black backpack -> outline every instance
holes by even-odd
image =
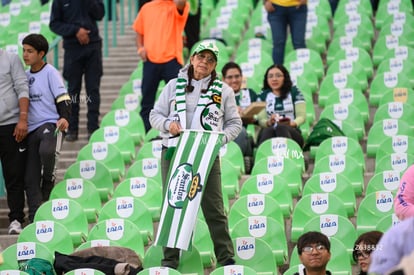
[[[340,128],[333,122],[327,118],[321,118],[314,126],[312,131],[306,141],[306,143],[303,150],[305,151],[309,151],[311,146],[319,146],[325,139],[336,136],[346,136]]]

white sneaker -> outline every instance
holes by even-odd
[[[10,224],[8,228],[8,232],[10,235],[13,234],[20,234],[22,231],[22,227],[20,222],[16,220],[13,220]]]

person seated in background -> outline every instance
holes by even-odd
[[[414,165],[411,165],[403,174],[400,181],[400,185],[395,198],[394,203],[394,209],[395,213],[400,220],[403,220],[409,217],[414,216]]]
[[[360,235],[357,239],[354,244],[353,253],[353,258],[360,268],[360,272],[359,275],[364,275],[368,274],[368,270],[371,262],[371,253],[376,249],[377,245],[383,234],[382,232],[378,231],[370,231]]]
[[[242,113],[251,103],[257,101],[257,96],[256,92],[251,89],[246,88],[242,88],[243,78],[242,71],[240,67],[237,63],[233,62],[228,62],[223,66],[222,71],[222,77],[224,82],[226,83],[234,90],[235,94],[236,103],[243,122],[243,127],[240,133],[234,141],[238,144],[243,154],[244,158],[245,167],[246,173],[249,173],[253,164],[253,154],[254,142],[253,137],[248,134],[246,127],[250,124],[255,124],[258,122],[253,118],[243,118]]]
[[[326,270],[326,267],[329,261],[331,256],[330,249],[330,242],[327,236],[319,232],[314,231],[310,231],[300,236],[297,243],[297,249],[300,261],[305,267],[302,274],[323,275],[331,275],[330,271]],[[293,275],[298,275],[301,273],[298,272]]]
[[[303,148],[304,142],[299,126],[306,122],[306,106],[305,99],[302,93],[292,82],[288,70],[282,65],[271,65],[266,71],[263,82],[263,90],[259,97],[260,100],[266,102],[266,108],[257,115],[259,125],[263,127],[259,134],[257,145],[259,146],[265,140],[275,137],[283,137],[292,139],[298,143]]]

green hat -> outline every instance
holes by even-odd
[[[214,55],[216,60],[218,60],[219,54],[219,50],[214,41],[203,41],[196,47],[193,53],[193,55],[197,54],[203,51],[209,51]]]

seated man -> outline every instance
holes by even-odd
[[[331,255],[330,250],[330,242],[327,236],[319,232],[307,232],[302,235],[298,240],[297,244],[297,248],[299,256],[301,262],[305,267],[302,274],[313,275],[331,275],[331,272],[326,269],[327,264],[330,259]],[[298,272],[293,275],[299,275],[299,272]]]

